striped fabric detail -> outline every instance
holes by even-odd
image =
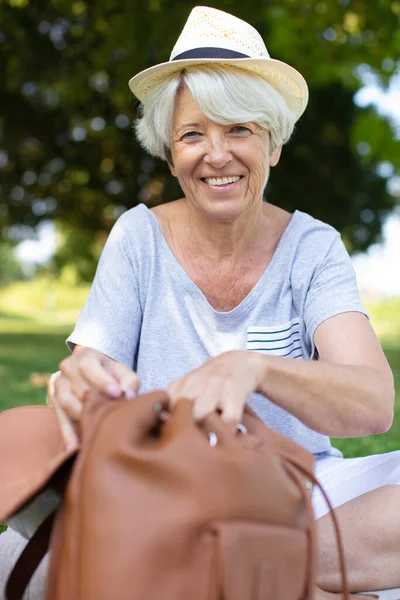
[[[303,358],[300,335],[300,327],[299,320],[292,320],[281,325],[264,327],[252,326],[247,329],[247,350],[258,351],[267,354],[297,359],[298,358]]]

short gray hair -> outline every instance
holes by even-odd
[[[294,129],[296,116],[289,108],[284,99],[271,84],[261,77],[238,67],[218,64],[208,65],[192,65],[181,72],[175,73],[160,81],[147,96],[145,102],[140,107],[140,115],[135,124],[136,135],[143,148],[152,155],[170,161],[170,148],[172,135],[174,104],[180,87],[187,86],[200,109],[210,120],[222,125],[227,125],[254,122],[269,132],[272,152],[280,145],[288,141]]]

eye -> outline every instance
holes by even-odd
[[[231,131],[234,133],[244,136],[252,133],[251,129],[243,125],[237,125],[233,127],[232,127]]]
[[[201,137],[202,134],[196,131],[189,131],[184,134],[181,139],[183,140],[187,139],[185,140],[195,139]]]

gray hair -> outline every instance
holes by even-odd
[[[238,67],[218,64],[208,65],[192,65],[181,72],[175,73],[157,83],[148,95],[140,108],[140,115],[135,124],[136,135],[143,148],[152,155],[170,161],[170,148],[172,135],[175,97],[182,86],[186,85],[200,109],[210,120],[222,125],[227,125],[254,122],[270,133],[271,153],[280,145],[288,141],[294,129],[296,116],[289,108],[284,99],[271,84],[261,77]]]

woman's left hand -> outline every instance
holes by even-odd
[[[181,398],[185,398],[191,400],[193,404],[193,415],[196,420],[200,420],[210,413],[219,410],[224,421],[235,424],[241,421],[246,402],[251,393],[257,391],[262,377],[262,364],[261,355],[248,351],[236,350],[224,353],[207,361],[204,365],[185,376],[173,382],[168,386],[167,390],[172,406]]]

